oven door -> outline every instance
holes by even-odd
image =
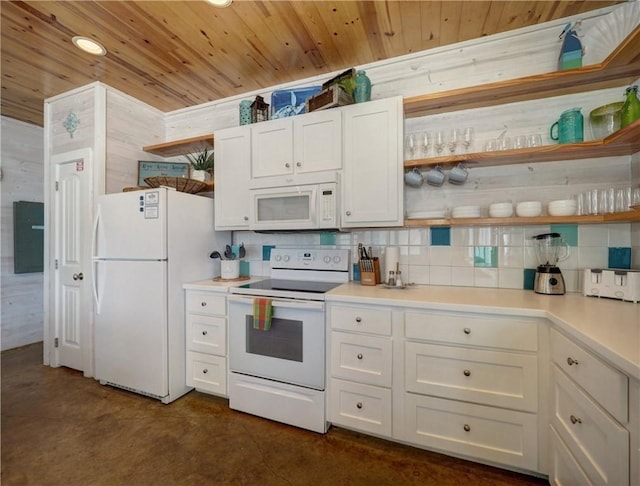
[[[254,297],[231,295],[227,298],[229,302],[229,359],[230,371],[320,390],[325,390],[325,337],[324,302],[280,299],[272,299],[273,310],[270,330],[265,331],[253,329],[253,307]]]

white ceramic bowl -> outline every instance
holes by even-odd
[[[553,201],[548,204],[547,209],[549,215],[554,216],[571,216],[576,214],[577,210],[577,201],[573,200],[556,200],[558,201]]]
[[[499,203],[494,203],[490,204],[489,209],[489,216],[494,218],[505,217],[509,217],[513,215],[513,204],[510,202],[501,202]]]
[[[517,216],[522,217],[534,217],[542,215],[542,203],[539,201],[527,201],[525,202],[521,202],[516,205],[516,212]]]
[[[475,218],[480,217],[480,206],[459,206],[452,209],[452,213],[451,214],[453,218]]]

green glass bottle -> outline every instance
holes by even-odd
[[[371,82],[364,70],[358,70],[357,73],[355,81],[356,81],[356,86],[353,94],[355,102],[358,103],[370,101],[371,97]]]
[[[632,123],[640,117],[640,101],[638,98],[638,85],[634,85],[627,88],[625,92],[626,99],[621,110],[621,127],[624,127]]]

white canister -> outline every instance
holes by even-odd
[[[226,280],[235,279],[239,278],[239,260],[221,260],[221,278]]]

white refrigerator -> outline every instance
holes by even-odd
[[[186,384],[184,283],[220,276],[220,262],[209,258],[211,252],[231,243],[231,232],[214,232],[214,201],[210,198],[182,193],[165,187],[99,196],[93,238],[93,267],[95,376],[101,383],[119,387],[158,399],[167,404],[190,391]]]

